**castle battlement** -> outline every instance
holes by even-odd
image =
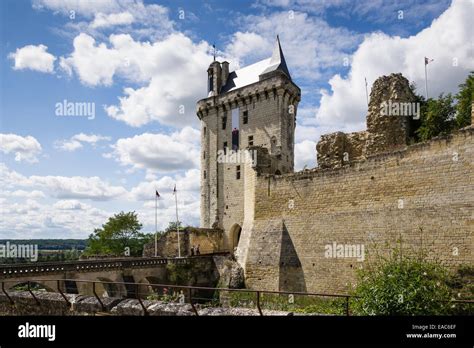
[[[467,127],[452,134],[412,145],[413,129],[419,110],[407,79],[400,74],[382,76],[374,82],[368,107],[366,131],[349,133],[337,132],[322,136],[316,147],[318,167],[294,173],[294,142],[297,106],[300,99],[300,90],[291,79],[278,39],[272,57],[230,73],[227,62],[212,62],[208,70],[208,96],[197,103],[197,114],[201,122],[201,227],[223,229],[223,249],[233,251],[236,259],[244,269],[246,286],[253,289],[329,293],[346,292],[356,278],[354,272],[365,264],[350,258],[327,258],[325,251],[327,245],[346,244],[363,246],[366,253],[363,259],[370,262],[374,253],[386,254],[397,241],[402,240],[404,255],[424,249],[427,255],[453,267],[473,262],[474,210],[474,128]],[[246,158],[238,151],[249,151],[252,161],[238,162],[238,158]],[[235,152],[236,156],[221,156],[227,151]]]

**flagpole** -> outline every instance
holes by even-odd
[[[179,259],[181,257],[180,248],[180,243],[179,226],[178,210],[177,199],[177,194],[176,185],[174,191],[175,195],[176,211],[176,226],[177,230],[178,244],[178,255]]]
[[[157,257],[157,200],[158,196],[155,191],[155,244],[155,257]]]
[[[426,100],[428,100],[428,90],[427,75],[427,59],[425,56],[425,82],[426,96]]]

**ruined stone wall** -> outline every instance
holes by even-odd
[[[416,97],[410,88],[409,81],[399,73],[386,76],[382,76],[375,81],[372,87],[366,120],[367,124],[367,131],[348,133],[338,132],[322,135],[316,147],[318,164],[322,168],[339,168],[352,162],[362,160],[374,155],[391,152],[403,149],[409,142],[411,124],[413,119],[417,119],[420,105],[416,103]]]
[[[191,255],[191,247],[199,245],[200,253],[203,254],[210,254],[225,251],[223,231],[219,229],[214,229],[194,228],[188,227],[180,231],[180,238],[179,243],[181,246],[181,256],[187,256]],[[170,231],[159,237],[157,244],[157,255],[161,257],[176,257],[178,254],[178,235],[176,231]],[[153,257],[155,254],[155,243],[152,241],[144,246],[143,257]]]
[[[346,292],[350,284],[355,281],[355,270],[368,262],[377,249],[384,254],[401,237],[404,252],[423,247],[428,253],[429,257],[441,260],[450,268],[465,263],[473,263],[474,227],[474,143],[474,128],[467,128],[449,136],[410,146],[400,151],[371,157],[365,161],[357,162],[339,169],[329,170],[318,169],[280,176],[258,176],[254,194],[255,206],[255,219],[251,227],[247,227],[243,232],[248,238],[245,264],[246,285],[256,289],[325,292]],[[325,258],[325,246],[335,242],[339,244],[364,245],[366,259],[362,263],[353,258]]]

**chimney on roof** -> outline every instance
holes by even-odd
[[[213,61],[210,65],[208,69],[208,97],[214,96],[218,96],[222,83],[222,73],[221,64],[217,61]]]
[[[221,64],[221,68],[222,74],[221,81],[222,85],[221,87],[225,85],[227,81],[229,74],[229,62],[225,61],[224,60]]]

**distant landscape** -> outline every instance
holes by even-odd
[[[35,244],[38,246],[38,262],[61,261],[77,260],[80,256],[86,247],[87,243],[87,239],[0,239],[0,245],[6,245],[8,242],[12,244],[22,245]],[[20,258],[0,258],[0,264],[23,263],[30,262],[29,260]]]

